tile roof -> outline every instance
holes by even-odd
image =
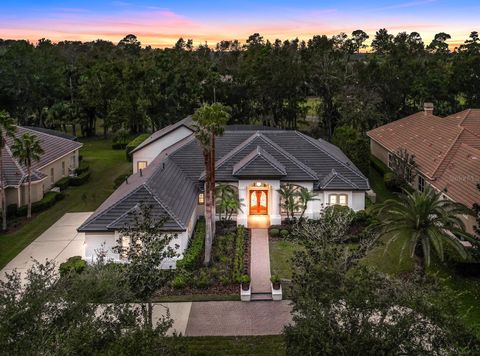
[[[45,178],[46,176],[40,172],[41,168],[82,147],[81,143],[47,133],[20,126],[16,126],[15,138],[20,138],[23,134],[28,133],[37,137],[44,152],[40,157],[40,160],[32,162],[32,181],[37,181]],[[27,180],[27,169],[18,162],[13,156],[11,151],[11,147],[14,141],[12,137],[6,137],[6,147],[2,152],[4,183],[5,187],[15,187]]]
[[[133,150],[132,150],[131,154],[147,146],[168,134],[173,131],[182,126],[186,127],[193,131],[192,126],[193,128],[193,120],[191,116],[189,116],[171,125],[165,127],[155,132]]]
[[[393,153],[400,148],[406,148],[410,153],[414,154],[420,171],[434,187],[445,192],[449,197],[470,207],[475,202],[480,201],[480,194],[475,187],[480,180],[480,162],[475,158],[480,149],[480,109],[469,109],[443,118],[422,112],[407,117],[369,131],[367,135]]]
[[[253,176],[258,177],[268,175],[277,177],[285,181],[312,181],[319,190],[322,182],[326,182],[336,189],[366,190],[370,188],[367,178],[354,166],[338,148],[321,140],[316,140],[295,131],[275,130],[256,131],[235,129],[231,131],[227,125],[224,134],[216,139],[216,181],[238,181],[239,177]],[[163,214],[169,217],[168,229],[185,229],[197,204],[197,197],[203,186],[204,164],[201,146],[194,135],[190,135],[161,153],[143,170],[128,178],[128,182],[123,183],[97,210],[79,229],[79,231],[110,231],[125,223],[127,217],[119,218],[136,207],[140,199],[158,202],[158,214]],[[336,177],[329,177],[333,172]],[[112,224],[117,218],[119,222]],[[152,195],[147,199],[146,194]]]

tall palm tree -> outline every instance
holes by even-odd
[[[40,144],[40,142],[35,135],[31,135],[26,133],[19,138],[15,138],[14,143],[12,146],[12,152],[13,156],[17,158],[21,164],[27,167],[28,181],[28,202],[27,219],[31,218],[31,170],[33,161],[37,161],[40,160],[40,155],[44,152]]]
[[[227,123],[230,117],[227,107],[220,103],[214,103],[212,104],[203,104],[193,115],[195,134],[196,138],[202,146],[202,150],[204,158],[206,176],[205,181],[205,217],[206,225],[205,248],[205,254],[204,265],[210,264],[211,258],[211,251],[215,229],[215,140],[216,136],[222,135],[224,131],[224,127]]]
[[[0,198],[1,202],[0,207],[2,211],[2,230],[7,230],[7,214],[6,210],[7,206],[6,202],[5,185],[3,174],[4,171],[3,166],[3,151],[6,145],[6,136],[13,136],[15,130],[14,121],[6,111],[0,111],[0,190],[1,196]]]
[[[285,210],[287,214],[287,218],[293,220],[295,212],[299,210],[300,206],[297,191],[299,186],[289,183],[282,185],[278,192],[281,197],[281,207]]]
[[[416,191],[412,193],[406,191],[397,199],[390,199],[379,205],[376,209],[380,223],[382,235],[391,236],[390,242],[400,238],[406,239],[402,251],[408,246],[411,256],[415,258],[417,272],[424,277],[426,267],[430,264],[432,249],[440,260],[444,260],[444,243],[450,245],[462,258],[466,258],[467,254],[463,246],[457,238],[463,238],[473,242],[473,237],[465,231],[465,225],[458,215],[467,214],[471,213],[464,205],[440,198],[441,194],[428,188],[423,192]]]

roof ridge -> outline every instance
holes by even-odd
[[[9,145],[5,144],[4,149],[5,147],[6,151],[10,156],[12,160],[17,167],[20,171],[22,174],[22,178],[21,176],[20,180],[23,180],[26,175],[26,174],[23,168],[14,156],[10,149]]]
[[[469,108],[465,110],[467,111],[466,112],[464,116],[461,120],[459,124],[457,124],[461,127],[464,127],[462,126],[464,122],[471,112],[471,110],[473,109]]]
[[[33,135],[37,136],[38,134],[42,135],[46,135],[52,137],[56,139],[60,139],[66,141],[71,141],[75,142],[75,141],[65,138],[51,134],[44,132],[38,131],[24,126],[16,125],[16,126],[25,130],[27,130],[33,133]]]
[[[317,140],[297,131],[295,131],[299,136],[300,134],[303,139],[307,138],[307,141],[311,143],[311,144],[319,149],[324,153],[333,159],[340,164],[354,173],[359,177],[363,179],[367,178],[361,174],[351,167],[338,159],[333,155],[327,151],[317,143]]]
[[[451,151],[456,143],[457,143],[460,136],[464,131],[465,129],[464,127],[459,125],[460,130],[459,132],[453,141],[450,146],[445,153],[443,157],[437,165],[432,172],[432,176],[428,178],[433,178],[437,173],[437,172],[442,164],[444,162],[448,155]]]
[[[258,157],[262,157],[271,167],[278,171],[285,176],[286,172],[284,165],[280,162],[267,151],[257,145],[255,149],[234,165],[232,174],[237,175],[255,159]],[[247,162],[242,162],[244,158],[248,158]],[[237,167],[239,164],[243,164],[239,168]]]
[[[166,203],[159,199],[159,198],[150,188],[145,182],[144,184],[145,188],[159,204],[170,216],[181,228],[186,228],[186,227],[173,212],[172,210]]]
[[[322,187],[326,187],[333,179],[337,177],[342,180],[346,183],[350,184],[354,187],[358,189],[359,188],[358,185],[338,172],[333,168],[332,168],[331,172],[328,174],[332,176],[326,181],[326,182],[322,184]]]

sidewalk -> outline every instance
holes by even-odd
[[[271,278],[270,267],[268,229],[251,229],[251,256],[250,269],[251,279],[252,293],[271,293],[271,289],[270,278]]]

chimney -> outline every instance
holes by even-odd
[[[424,105],[424,114],[427,115],[433,115],[434,106],[433,103],[429,102],[425,102]]]

